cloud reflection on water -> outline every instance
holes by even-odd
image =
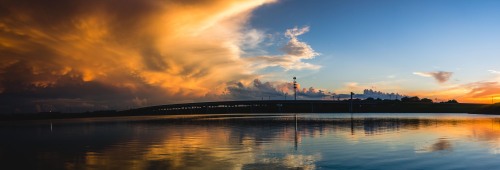
[[[381,117],[359,116],[349,117],[349,114],[299,114],[296,119],[293,114],[280,115],[246,114],[223,115],[171,116],[139,120],[133,118],[120,121],[86,121],[82,123],[75,121],[54,121],[54,131],[49,134],[48,127],[35,126],[37,133],[32,134],[30,128],[19,129],[14,133],[5,133],[9,128],[0,129],[0,135],[11,137],[11,141],[0,141],[0,155],[12,155],[8,157],[3,157],[1,162],[11,165],[22,160],[38,160],[38,164],[32,165],[39,168],[72,169],[76,168],[145,169],[258,169],[263,167],[282,168],[315,169],[329,163],[336,165],[357,165],[354,159],[365,160],[387,159],[384,161],[398,161],[394,157],[405,157],[408,152],[418,153],[415,157],[426,157],[435,153],[453,154],[457,152],[484,152],[484,154],[497,154],[500,147],[500,118],[477,118],[453,116],[447,117]],[[366,166],[376,162],[366,162]],[[22,159],[17,153],[23,153]],[[477,146],[472,151],[470,146]],[[34,142],[38,145],[29,145]]]

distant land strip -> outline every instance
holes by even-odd
[[[489,114],[496,114],[500,113],[500,104],[479,104],[457,103],[442,103],[420,102],[403,102],[396,100],[372,101],[353,100],[352,102],[348,100],[340,101],[316,100],[254,100],[252,101],[230,101],[208,102],[162,105],[145,107],[120,111],[108,110],[78,113],[45,112],[41,113],[23,114],[17,113],[0,115],[0,120],[17,120],[40,119],[50,119],[73,118],[96,117],[130,116],[153,115],[171,115],[194,114],[212,114],[235,113],[350,113],[352,108],[352,113],[466,113]]]

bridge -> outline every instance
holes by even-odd
[[[228,113],[283,113],[298,112],[305,113],[338,112],[349,112],[349,101],[337,101],[315,100],[253,100],[251,101],[228,101],[208,102],[194,103],[176,104],[153,106],[128,110],[124,112],[134,113],[157,114],[205,114]]]

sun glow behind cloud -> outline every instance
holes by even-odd
[[[438,99],[438,101],[445,101],[455,99],[463,103],[489,103],[493,102],[495,103],[500,101],[500,83],[493,81],[475,82],[462,84],[458,84],[453,87],[430,91],[421,91],[408,93],[408,95],[413,96],[417,96],[426,97],[432,99]]]
[[[49,108],[71,105],[91,110],[106,109],[121,109],[146,105],[227,99],[220,95],[238,83],[244,84],[246,89],[255,90],[247,87],[255,80],[267,76],[258,70],[273,67],[285,72],[292,70],[318,70],[329,65],[317,65],[305,62],[320,55],[307,43],[297,38],[310,31],[309,26],[289,28],[281,34],[285,43],[276,49],[283,54],[271,55],[267,54],[261,47],[266,38],[266,32],[252,28],[248,22],[256,8],[274,2],[274,0],[244,0],[240,1],[220,0],[211,1],[205,0],[186,1],[180,0],[157,1],[151,0],[141,0],[65,1],[61,0],[43,1],[28,0],[23,2],[9,1],[0,1],[0,102],[4,104],[0,110],[8,112],[20,112],[24,110],[9,110],[11,106],[15,108],[31,108],[37,111],[45,111]],[[415,72],[415,74],[433,77],[443,84],[452,87],[433,91],[423,92],[406,91],[427,97],[446,94],[446,98],[485,103],[489,97],[499,95],[497,80],[455,85],[450,79],[452,72]],[[397,84],[376,85],[380,89],[405,89]],[[313,88],[309,88],[301,91],[317,94],[323,93]],[[333,92],[348,91],[353,89],[327,89]],[[253,55],[250,50],[261,50],[265,52]],[[279,84],[281,79],[277,79],[270,83]],[[364,82],[358,89],[362,86],[371,87]],[[322,25],[312,25],[313,29]],[[278,88],[272,91],[281,92]],[[497,74],[495,70],[488,71]]]
[[[317,69],[321,67],[301,61],[319,55],[307,44],[298,40],[297,36],[309,31],[309,27],[288,29],[284,35],[290,41],[280,49],[285,55],[273,56],[271,61],[261,57],[247,56],[246,50],[259,49],[266,36],[264,32],[250,27],[247,22],[257,7],[274,2],[274,0],[254,0],[232,1],[228,0],[208,1],[179,1],[175,0],[163,1],[116,1],[112,0],[98,1],[56,1],[46,2],[34,1],[30,3],[12,2],[1,2],[3,13],[0,13],[0,64],[0,100],[7,104],[0,107],[5,112],[60,111],[62,107],[73,108],[77,111],[108,109],[123,109],[134,107],[171,103],[220,100],[228,99],[224,92],[237,82],[247,84],[262,76],[257,73],[260,69],[279,65],[286,70],[299,69]],[[239,99],[232,95],[230,99]]]
[[[32,96],[40,101],[68,99],[111,101],[121,99],[116,102],[150,100],[150,104],[189,100],[215,95],[223,91],[228,81],[251,80],[255,78],[248,62],[240,58],[242,51],[240,46],[246,38],[246,23],[253,9],[261,5],[272,2],[272,0],[221,1],[117,1],[52,1],[48,2],[34,1],[29,3],[13,2],[2,2],[2,12],[0,16],[0,51],[2,55],[0,59],[0,92],[4,95],[20,96],[24,94]]]

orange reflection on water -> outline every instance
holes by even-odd
[[[301,150],[301,145],[311,145],[311,140],[319,147],[327,147],[345,143],[355,146],[375,143],[382,146],[388,146],[388,151],[393,146],[409,145],[414,148],[414,152],[420,154],[434,152],[448,153],[457,151],[457,147],[477,141],[483,147],[491,148],[489,153],[496,154],[500,145],[500,120],[495,118],[474,118],[449,116],[436,118],[363,118],[309,119],[286,117],[269,120],[247,120],[248,118],[203,119],[198,121],[192,121],[185,123],[159,124],[152,127],[148,124],[142,125],[134,125],[135,129],[132,139],[106,148],[98,152],[86,152],[85,157],[85,167],[107,167],[125,169],[169,168],[178,169],[239,169],[263,165],[276,168],[295,168],[314,169],[318,160],[324,159],[324,153],[320,152],[305,154],[295,150]],[[268,157],[275,152],[284,153],[282,156]]]
[[[318,154],[312,155],[288,154],[282,158],[265,158],[257,151],[278,145],[288,145],[292,149],[295,133],[294,129],[289,127],[282,129],[284,133],[278,133],[270,139],[263,141],[253,134],[241,134],[233,132],[232,129],[217,127],[189,126],[185,126],[181,128],[171,129],[163,129],[157,134],[160,142],[142,145],[149,142],[138,139],[123,143],[107,148],[99,153],[89,152],[85,155],[85,166],[92,167],[107,167],[123,169],[146,169],[150,168],[185,169],[241,169],[244,165],[259,164],[272,164],[277,167],[314,169],[314,165],[315,159],[322,157]],[[263,143],[272,143],[272,145],[263,145]],[[129,148],[137,148],[134,150],[129,150]]]

